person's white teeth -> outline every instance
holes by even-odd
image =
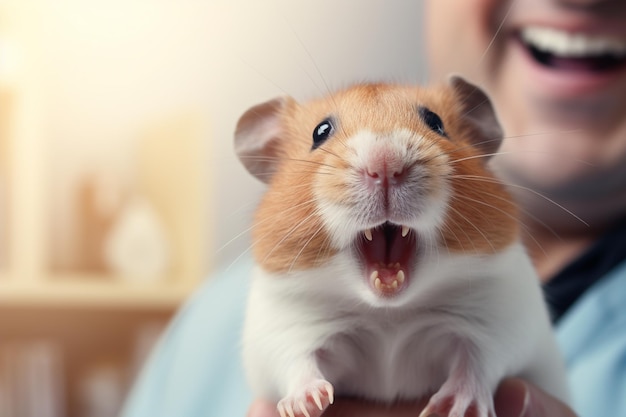
[[[620,56],[626,56],[626,40],[611,37],[569,32],[552,28],[536,26],[523,28],[520,35],[524,42],[542,51],[565,57],[574,57],[597,56],[605,54],[610,54]]]

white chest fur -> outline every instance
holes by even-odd
[[[244,359],[250,382],[257,395],[276,401],[290,394],[309,376],[322,377],[333,385],[338,394],[355,395],[378,400],[391,401],[398,398],[420,398],[437,391],[458,364],[459,356],[470,358],[479,382],[492,392],[501,378],[508,375],[522,375],[558,397],[565,398],[564,375],[533,269],[519,244],[503,252],[485,257],[439,254],[422,261],[406,291],[394,300],[375,300],[350,257],[337,256],[323,268],[276,277],[257,268],[252,284],[244,337]]]

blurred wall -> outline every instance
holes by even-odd
[[[51,235],[60,240],[52,246],[55,258],[71,262],[72,197],[80,177],[88,171],[115,172],[112,180],[132,188],[134,140],[143,127],[165,115],[184,110],[202,111],[211,125],[211,150],[207,160],[214,174],[206,182],[213,208],[210,236],[214,244],[208,255],[217,266],[229,266],[250,246],[247,232],[252,211],[264,187],[246,173],[232,153],[232,133],[238,117],[251,105],[285,93],[302,100],[323,94],[328,90],[363,80],[423,81],[425,72],[421,30],[422,2],[411,0],[331,0],[302,1],[272,0],[109,0],[105,2],[78,0],[0,0],[0,36],[10,48],[7,67],[23,76],[37,105],[32,112],[38,119],[38,132],[46,136],[45,162],[49,194],[49,210],[53,218]]]

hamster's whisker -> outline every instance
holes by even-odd
[[[571,130],[555,131],[538,132],[525,134],[504,136],[503,138],[498,138],[490,139],[479,142],[476,143],[454,148],[453,152],[462,151],[468,149],[472,149],[487,144],[494,142],[500,142],[505,140],[509,140],[522,139],[529,137],[542,136],[552,135],[556,134],[561,135],[569,133],[573,133],[581,131],[580,129],[575,129]],[[519,153],[523,152],[527,153],[546,154],[550,152],[528,150],[522,151],[514,151]],[[593,164],[587,161],[578,159],[574,159],[574,161],[583,164],[590,166],[593,166]]]
[[[245,59],[242,55],[238,55],[240,61],[268,82],[282,92],[283,95],[288,96],[290,95],[288,91],[282,87],[255,66]]]
[[[517,0],[513,0],[510,4],[498,27],[495,32],[493,37],[480,58],[477,63],[477,66],[480,66],[493,46],[497,38],[500,34],[502,29],[510,14],[513,9],[517,4]]]
[[[449,208],[453,211],[466,222],[473,228],[482,236],[486,243],[487,243],[491,246],[493,253],[497,253],[497,251],[493,245],[490,240],[478,226],[477,226],[469,219],[458,210],[451,206]]]
[[[225,273],[228,273],[235,264],[241,260],[244,256],[245,255],[251,251],[254,245],[252,244],[251,244],[232,260],[229,265],[225,268]]]
[[[289,175],[298,175],[303,174],[318,175],[336,175],[337,171],[335,170],[329,170],[323,167],[316,170],[295,170],[295,169],[284,171],[284,174]]]
[[[516,204],[517,210],[536,223],[542,226],[546,230],[550,232],[556,239],[562,240],[562,238],[556,231],[535,215],[526,209],[522,206]],[[505,197],[491,193],[483,191],[481,193],[495,199],[506,202],[509,202],[509,199]],[[530,232],[530,229],[525,223],[518,219],[520,225],[522,225],[526,231]],[[454,175],[449,178],[457,177],[460,179],[468,179],[461,176],[454,176]],[[490,179],[490,177],[481,177],[486,179]],[[504,186],[506,184],[501,184]]]
[[[557,135],[555,134],[561,135],[565,134],[581,132],[581,129],[570,129],[566,130],[559,130],[553,131],[537,132],[524,134],[504,136],[502,139],[519,139],[529,137],[538,136]]]
[[[487,103],[490,103],[490,99],[486,99],[481,102],[476,104],[473,108],[469,109],[465,112],[461,114],[461,119],[465,118],[469,115],[474,111],[479,108],[483,105]]]
[[[316,263],[319,263],[319,260],[322,255],[323,250],[331,247],[331,239],[329,235],[326,235],[319,248],[318,249],[316,257]]]
[[[287,175],[298,175],[302,174],[313,175],[325,175],[323,176],[332,175],[336,175],[336,172],[325,171],[321,170],[294,170],[290,171],[285,171],[284,174]],[[261,172],[255,173],[255,176],[259,178],[266,177],[270,179],[277,174],[275,171],[268,171],[263,173]],[[305,188],[306,184],[300,184],[296,187],[304,186]]]
[[[512,219],[524,229],[526,236],[529,236],[536,246],[547,256],[547,253],[542,246],[532,234],[530,228],[523,222],[517,217],[495,206],[480,200],[472,198],[467,196],[462,195],[458,195],[453,198],[466,200],[478,204],[480,204],[493,209],[499,212],[507,217]],[[491,193],[485,193],[483,194],[488,195],[491,197],[500,199],[504,201],[508,201],[508,199],[501,197]],[[548,228],[556,236],[560,239],[560,238],[553,230]],[[539,223],[547,227],[543,222],[539,221]]]
[[[256,221],[249,227],[239,233],[219,248],[217,249],[215,253],[219,253],[235,241],[251,231],[253,229],[258,226],[268,222],[274,221],[275,218],[283,217],[289,214],[289,212],[297,209],[301,207],[315,202],[314,198],[292,206],[290,206],[286,211],[282,211],[266,218],[261,221]],[[305,184],[297,185],[298,188],[305,188],[309,185]]]
[[[465,250],[464,245],[463,245],[461,240],[452,227],[446,224],[445,229],[452,233],[459,243],[463,249],[464,250]],[[467,239],[471,244],[474,251],[474,252],[478,252],[478,250],[470,236],[465,228],[461,228],[461,230]],[[453,210],[457,213],[458,211],[451,207],[449,208]]]
[[[422,152],[426,152],[430,151],[433,147],[437,145],[438,141],[434,140],[428,140],[427,147],[421,150]],[[418,150],[423,144],[425,140],[426,142],[426,139],[424,139],[424,141],[420,141],[418,144]]]
[[[320,224],[320,225],[317,230],[313,233],[311,235],[303,245],[302,247],[296,255],[293,260],[289,268],[289,272],[291,272],[292,271],[294,266],[306,248],[311,242],[324,228],[323,224]],[[318,257],[322,250],[323,246],[319,249],[318,253]]]
[[[508,187],[520,189],[531,193],[537,196],[554,205],[568,214],[586,226],[590,225],[581,218],[571,211],[562,205],[551,199],[545,195],[531,188],[523,186],[516,184],[504,182],[498,179],[481,176],[467,175],[456,175],[456,177],[471,180],[481,181],[495,183],[503,185]]]
[[[505,155],[509,154],[518,153],[516,150],[516,152],[512,151],[498,151],[500,152],[486,153],[464,157],[449,161],[450,164],[455,164],[466,161],[476,159],[489,158],[498,155]]]
[[[312,199],[310,200],[290,207],[290,209],[285,212],[283,211],[267,218],[260,222],[256,222],[250,227],[231,240],[235,240],[259,225],[273,220],[277,217],[283,217],[287,214],[300,206],[313,203],[316,201]],[[264,240],[268,236],[274,232],[268,232],[253,242],[234,259],[229,265],[226,269],[226,273],[245,255],[251,251],[256,245]],[[266,260],[270,255],[282,242],[287,236],[272,249],[265,259]],[[307,222],[310,216],[300,222],[300,224]],[[297,227],[300,225],[296,225],[292,231]]]
[[[434,155],[427,158],[421,159],[418,161],[423,164],[427,164],[438,158],[440,158],[448,155],[448,154],[445,150],[441,150],[435,154]],[[436,141],[431,141],[426,148],[420,148],[418,144],[417,152],[420,153],[427,153],[436,145]],[[440,165],[440,166],[447,165],[447,161],[442,161]]]
[[[441,151],[435,155],[425,159],[421,160],[422,163],[426,164],[431,162],[437,158],[445,157],[450,155],[445,151]],[[440,163],[436,166],[444,166],[448,165],[448,162],[449,161],[445,160]]]
[[[444,231],[448,231],[449,232],[453,235],[457,242],[462,248],[465,253],[465,249],[461,241],[455,231],[448,225],[444,222],[441,226],[441,228],[437,229],[442,242],[443,242],[445,246],[447,251],[449,252],[449,246],[445,237]]]
[[[288,215],[292,212],[304,206],[311,205],[317,201],[314,197],[310,199],[302,202],[291,206],[285,210],[276,213],[272,215],[267,217],[260,221],[255,221],[252,226],[247,230],[250,230],[264,224],[268,222],[274,221],[276,218],[280,218],[284,217]]]
[[[342,158],[341,156],[334,152],[332,152],[324,146],[322,146],[318,148],[319,150],[335,157],[340,161],[345,162],[345,158]],[[347,146],[344,142],[340,141],[346,148]]]
[[[326,96],[331,98],[336,107],[336,105],[332,91],[327,82],[325,77],[317,64],[317,63],[310,51],[289,21],[285,17],[285,23],[290,29],[296,39],[301,46],[308,57],[314,68],[317,74],[322,81],[325,87],[326,91]],[[317,87],[317,84],[311,79]],[[307,71],[304,72],[309,75]]]
[[[299,163],[315,165],[322,166],[330,168],[337,169],[337,167],[332,165],[316,161],[307,160],[294,158],[288,158],[268,157],[243,156],[240,158],[252,161],[271,161],[269,162],[278,161],[276,162],[286,160]]]
[[[495,142],[500,142],[505,140],[509,140],[520,139],[531,137],[552,135],[556,134],[561,135],[570,133],[579,132],[581,129],[571,129],[573,130],[554,131],[538,132],[516,135],[512,135],[504,136],[501,138],[496,138],[484,140],[467,146],[456,148],[454,149],[457,151],[475,147],[479,147],[483,145]]]
[[[477,155],[473,155],[465,157],[450,161],[450,163],[455,163],[462,162],[467,160],[483,158],[489,158],[495,156],[501,155],[518,154],[523,154],[546,155],[550,155],[551,153],[547,151],[523,150],[515,150],[513,151],[499,151],[491,153],[486,153]],[[575,159],[570,159],[577,163],[583,164],[587,166],[595,166],[591,163],[577,158]]]
[[[320,93],[325,97],[329,97],[328,90],[328,86],[325,87],[327,91],[328,92],[324,93],[324,88],[321,87],[311,74],[306,68],[306,66],[301,63],[296,61],[296,65],[301,69],[306,76]]]
[[[215,254],[219,254],[222,251],[237,240],[241,238],[251,231],[254,228],[251,226],[242,231],[230,239],[215,251]]]
[[[315,211],[302,219],[298,222],[278,241],[266,255],[264,259],[261,262],[261,264],[265,263],[274,252],[277,249],[294,233],[303,225],[305,224],[312,218],[319,214]]]
[[[475,149],[480,146],[494,142],[499,142],[503,140],[502,138],[493,138],[495,139],[490,139],[470,144],[468,144],[464,146],[460,146],[453,149],[452,152],[457,152],[469,149]]]

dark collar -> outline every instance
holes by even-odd
[[[549,306],[553,322],[556,323],[579,298],[591,287],[605,276],[622,261],[626,259],[626,218],[614,226],[581,256],[568,265],[549,281],[543,285],[544,295]]]

